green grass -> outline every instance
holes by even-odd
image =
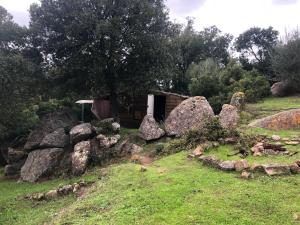
[[[50,181],[34,184],[20,182],[20,183],[14,180],[8,180],[3,177],[3,169],[0,169],[0,224],[7,225],[19,224],[22,225],[26,224],[31,225],[42,224],[45,222],[50,220],[58,212],[66,206],[71,204],[77,199],[72,195],[65,197],[59,198],[54,201],[50,201],[34,202],[24,199],[24,195],[40,192],[45,192],[56,188],[61,185],[66,184],[71,184],[77,181],[82,179],[86,181],[91,181],[96,179],[96,172],[92,172],[80,178],[68,179],[57,179]]]
[[[277,113],[281,111],[285,111],[286,110],[300,108],[300,96],[294,96],[292,97],[286,97],[280,98],[270,97],[263,100],[257,103],[251,104],[247,104],[246,109],[246,111],[252,114],[256,117],[259,118]]]
[[[284,138],[293,138],[291,137],[296,136],[300,138],[300,129],[289,130],[285,130],[275,131],[267,129],[262,128],[250,127],[244,127],[244,130],[249,134],[258,134],[265,135],[271,137],[273,135],[278,135]]]
[[[126,163],[108,167],[108,176],[104,179],[98,180],[84,198],[77,200],[71,196],[47,202],[34,203],[22,198],[25,194],[49,190],[63,183],[71,183],[75,180],[65,180],[61,179],[35,184],[21,183],[0,179],[0,203],[1,209],[0,224],[42,224],[46,222],[53,224],[86,224],[121,225],[125,224],[158,225],[170,224],[172,225],[217,224],[297,224],[292,217],[294,213],[300,214],[300,176],[279,177],[273,178],[265,176],[260,176],[252,180],[240,180],[237,173],[227,173],[204,166],[195,160],[187,160],[187,152],[182,152],[157,161],[149,167],[147,171],[142,173],[138,164]],[[95,170],[84,177],[87,179],[96,179],[99,172]]]
[[[255,157],[251,155],[249,155],[246,159],[250,164],[257,163],[261,164],[276,163],[285,163],[289,164],[293,163],[298,160],[300,160],[300,154],[297,154],[291,157],[289,156],[280,155],[274,156],[267,156]],[[228,156],[228,154],[231,154],[236,152],[237,151],[233,149],[233,146],[228,145],[222,146],[221,146],[215,149],[212,149],[206,152],[205,151],[205,155],[213,155],[217,157],[218,159],[223,160],[241,160],[241,159],[238,155],[234,156]],[[291,151],[297,151],[298,147],[292,146],[288,146],[287,149]]]
[[[300,213],[300,176],[296,176],[272,178],[264,176],[248,181],[239,179],[235,173],[225,173],[211,168],[203,167],[200,162],[187,160],[185,151],[162,159],[149,166],[145,173],[139,172],[140,166],[133,164],[124,164],[110,167],[108,180],[99,181],[85,198],[71,205],[52,222],[56,224],[107,224],[122,225],[128,224],[157,225],[170,224],[175,225],[216,224],[296,224],[292,217],[293,213]]]

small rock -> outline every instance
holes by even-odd
[[[250,171],[257,172],[264,172],[264,169],[262,165],[254,163],[250,168]]]
[[[241,178],[244,179],[249,179],[251,177],[251,173],[247,171],[243,171],[241,174]]]
[[[224,139],[225,144],[234,144],[238,142],[237,138],[233,137],[229,137]]]
[[[141,166],[140,172],[141,171],[142,172],[146,172],[147,170],[148,169],[144,166]]]
[[[291,139],[287,138],[282,138],[282,141],[289,141]]]
[[[295,221],[299,220],[299,215],[297,213],[293,213],[293,218]]]
[[[263,153],[261,152],[254,152],[253,156],[255,157],[259,157],[263,155]]]
[[[73,192],[73,186],[71,185],[66,185],[58,189],[58,193],[61,195],[67,195],[72,192]]]
[[[130,161],[131,159],[131,162],[137,163],[139,161],[140,157],[140,155],[134,154],[133,156],[132,154]]]
[[[300,168],[297,163],[293,163],[295,164],[290,165],[290,170],[292,174],[300,174]]]
[[[199,156],[203,155],[203,150],[202,146],[198,146],[193,152],[193,154],[195,157],[199,157]]]
[[[77,144],[79,142],[87,140],[93,136],[93,128],[90,123],[85,123],[78,125],[72,128],[70,132],[70,139],[72,144]]]
[[[45,194],[46,199],[52,199],[57,198],[58,194],[57,190],[52,190],[48,192]]]
[[[73,186],[73,193],[75,193],[79,191],[81,187],[81,185],[77,183],[76,182]]]
[[[216,157],[212,156],[201,156],[200,155],[199,160],[203,162],[203,164],[217,168],[219,167],[219,164],[220,162]]]
[[[272,138],[271,136],[272,140],[276,141],[280,141],[281,139],[282,138],[278,135],[272,135]]]
[[[38,193],[32,196],[33,201],[34,200],[41,201],[45,199],[45,194],[43,193]]]
[[[286,141],[285,144],[288,145],[293,145],[294,146],[299,144],[299,142],[297,141]]]
[[[219,168],[222,170],[227,171],[231,171],[235,170],[235,167],[236,161],[221,161],[219,164]]]
[[[106,137],[105,135],[101,134],[96,137],[97,141],[98,140],[101,147],[109,148],[113,146],[118,143],[118,142],[121,138],[121,136],[119,135],[115,135],[111,137]]]
[[[274,151],[273,149],[264,149],[263,154],[268,155],[277,155],[278,153],[278,151]]]
[[[113,132],[118,133],[120,131],[121,127],[119,123],[115,122],[111,124]]]
[[[264,171],[267,175],[271,176],[278,175],[285,175],[290,174],[291,170],[290,172],[290,167],[286,165],[269,164],[267,165],[263,165]]]
[[[249,168],[250,167],[247,161],[248,160],[243,159],[243,160],[236,161],[235,166],[235,170],[238,171],[242,171]]]

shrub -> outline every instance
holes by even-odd
[[[189,89],[192,95],[202,95],[206,97],[217,115],[220,112],[224,103],[229,103],[232,96],[235,92],[244,92],[246,96],[246,100],[249,102],[254,102],[270,94],[270,87],[269,83],[266,78],[255,70],[249,71],[244,70],[237,62],[233,60],[224,68],[220,68],[216,62],[211,59],[206,59],[208,60],[203,61],[198,64],[192,64],[187,72],[190,79]]]

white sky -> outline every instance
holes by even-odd
[[[167,0],[167,5],[170,9],[170,15],[171,19],[184,24],[186,16],[195,18],[195,29],[200,30],[204,27],[215,25],[224,32],[230,33],[236,36],[253,26],[264,27],[272,26],[276,29],[280,31],[283,36],[285,30],[295,29],[299,25],[300,27],[300,0]],[[16,22],[22,25],[28,25],[29,19],[28,10],[31,3],[39,1],[37,0],[0,0],[0,4],[4,7],[13,15]]]

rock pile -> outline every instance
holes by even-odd
[[[205,165],[225,171],[233,171],[242,172],[241,174],[241,178],[247,179],[251,177],[252,177],[252,173],[259,172],[265,173],[266,175],[271,176],[281,175],[300,174],[300,161],[296,161],[296,162],[289,165],[285,164],[254,164],[250,166],[246,159],[240,160],[225,160],[225,161],[217,159],[215,156],[205,156],[203,155],[199,157],[196,157]]]
[[[31,132],[23,150],[10,148],[8,155],[9,163],[5,168],[5,175],[14,178],[20,177],[22,181],[34,182],[49,178],[53,176],[65,174],[81,175],[85,172],[90,162],[102,164],[111,159],[117,158],[125,155],[140,151],[140,147],[130,143],[129,141],[121,142],[121,137],[118,133],[120,129],[120,125],[111,119],[98,122],[105,127],[96,127],[89,123],[85,123],[77,125],[78,121],[73,113],[68,110],[61,110],[47,115],[41,119],[41,122],[37,128]]]
[[[13,149],[11,148],[8,154],[8,164],[5,168],[5,175],[8,177],[15,178],[21,175],[22,180],[33,182],[38,180],[43,177],[50,176],[59,171],[62,173],[69,167],[70,163],[67,159],[70,155],[68,150],[69,144],[69,137],[68,130],[69,130],[78,123],[76,115],[69,109],[62,109],[48,114],[41,118],[39,125],[31,132],[23,149]]]
[[[48,192],[36,193],[24,196],[26,197],[24,198],[30,200],[35,201],[39,201],[56,199],[56,198],[68,195],[73,193],[75,195],[80,192],[82,188],[85,188],[91,185],[92,185],[93,182],[89,182],[89,183],[83,181],[72,184],[66,185],[65,185],[49,191]]]

